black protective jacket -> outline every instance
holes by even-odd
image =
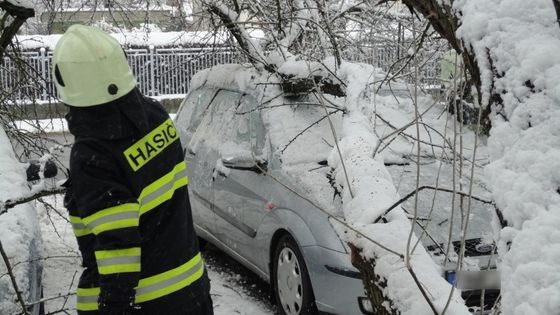
[[[77,307],[80,314],[207,314],[195,309],[209,301],[209,283],[199,251],[197,239],[194,231],[187,189],[186,165],[178,134],[168,115],[159,103],[144,97],[135,89],[124,97],[106,104],[85,108],[71,107],[67,118],[70,131],[76,137],[70,159],[70,179],[65,201],[82,256],[85,269],[81,277],[77,294]]]

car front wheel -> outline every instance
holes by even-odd
[[[283,315],[313,315],[317,314],[312,287],[303,257],[294,239],[289,235],[283,235],[275,249],[273,259],[273,278],[275,299],[279,309],[279,313]]]

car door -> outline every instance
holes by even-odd
[[[230,247],[229,239],[238,237],[241,229],[241,218],[236,216],[231,207],[225,200],[234,204],[233,200],[237,195],[233,194],[221,200],[216,198],[215,189],[215,179],[227,171],[222,162],[222,156],[228,156],[232,152],[239,152],[244,148],[243,143],[237,143],[233,135],[238,126],[237,122],[241,117],[236,115],[235,108],[240,103],[241,93],[224,89],[219,89],[201,120],[186,148],[188,155],[192,155],[197,162],[196,173],[197,187],[192,196],[211,208],[214,214],[214,222],[209,230],[213,236],[217,238]],[[218,194],[219,198],[224,194]]]
[[[195,226],[209,231],[214,229],[214,225],[215,219],[213,214],[211,201],[212,197],[211,190],[211,167],[207,162],[204,152],[195,152],[194,147],[198,143],[204,138],[204,130],[206,130],[211,117],[204,118],[211,115],[210,111],[211,103],[217,95],[219,89],[202,87],[189,93],[189,94],[183,102],[175,119],[176,127],[179,131],[184,149],[187,163],[187,169],[189,177],[189,194],[193,217]]]
[[[257,102],[252,96],[245,94],[240,97],[239,103],[232,109],[230,131],[225,142],[235,143],[235,150],[221,150],[221,168],[214,180],[214,197],[216,209],[216,227],[224,232],[220,234],[222,240],[248,260],[255,262],[258,255],[255,251],[255,239],[259,226],[267,212],[266,206],[268,201],[265,195],[266,188],[271,186],[266,184],[267,178],[263,173],[266,169],[268,157],[265,148],[265,130],[257,106]],[[222,214],[219,209],[226,210]]]

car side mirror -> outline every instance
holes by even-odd
[[[268,162],[263,160],[257,160],[251,155],[247,155],[241,154],[243,155],[239,155],[224,157],[221,158],[221,161],[224,167],[231,169],[239,170],[250,171],[260,174],[265,173],[267,169]]]
[[[52,160],[48,160],[42,164],[42,162],[37,160],[28,160],[29,165],[26,171],[27,181],[34,181],[39,180],[42,178],[52,178],[56,176],[58,171],[56,164]],[[42,170],[42,176],[40,175]]]

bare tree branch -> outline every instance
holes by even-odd
[[[5,28],[1,29],[0,44],[0,64],[4,63],[3,62],[3,55],[6,49],[20,28],[25,22],[28,18],[32,17],[36,14],[33,9],[17,6],[7,1],[0,1],[0,8],[10,15],[14,18],[12,22]]]
[[[0,241],[0,253],[3,259],[12,283],[12,285],[15,291],[18,302],[19,302],[22,309],[23,314],[29,314],[26,307],[24,299],[20,290],[17,284],[17,282],[14,274],[8,257],[3,247],[1,240]]]
[[[20,204],[23,204],[37,199],[43,197],[53,195],[60,194],[65,192],[65,188],[55,188],[51,190],[43,190],[37,193],[27,196],[19,198],[15,200],[8,200],[4,202],[0,202],[0,215],[4,213],[9,209],[14,207]]]

